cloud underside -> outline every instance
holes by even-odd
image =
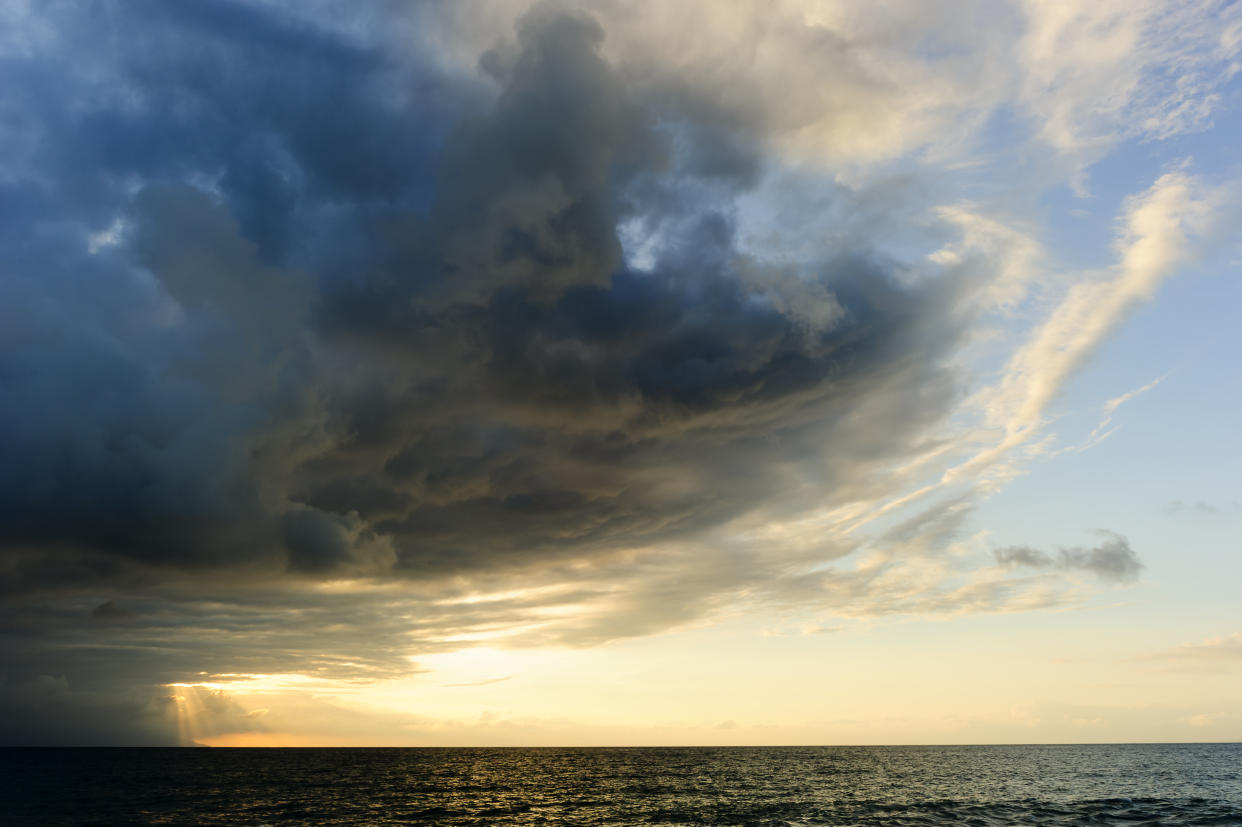
[[[918,152],[930,164],[968,148],[946,126],[999,107],[1006,90],[973,87],[955,64],[913,98],[914,57],[883,63],[850,46],[846,28],[785,13],[770,35],[835,78],[780,108],[766,86],[782,76],[765,48],[730,68],[718,59],[754,30],[749,17],[723,15],[678,53],[661,39],[675,20],[639,27],[611,2],[580,11],[501,5],[496,31],[420,7],[396,21],[362,16],[348,32],[271,7],[132,3],[28,20],[9,61],[0,254],[0,547],[8,694],[31,705],[69,690],[38,677],[68,675],[101,693],[97,709],[128,702],[125,688],[205,674],[289,672],[361,681],[411,670],[409,656],[495,635],[517,644],[588,643],[659,631],[754,603],[856,614],[1027,609],[1074,599],[1076,570],[1126,582],[1140,566],[1126,544],[1060,554],[1010,548],[972,569],[946,558],[978,496],[1012,474],[1013,459],[1039,432],[1054,393],[1119,321],[1174,271],[1212,210],[1193,176],[1174,170],[1126,206],[1116,268],[1075,288],[982,392],[962,361],[977,327],[1024,297],[1039,245],[962,207],[942,212],[936,234],[959,234],[943,255],[918,258],[886,251],[884,237],[920,205],[900,175],[836,175]],[[1105,143],[1106,113],[1057,111],[1057,134],[1034,139],[1057,164],[1082,165]],[[996,13],[996,27],[1017,37],[1058,84],[1071,84],[1028,37],[1021,14]],[[923,509],[867,534],[859,526],[889,503]],[[1203,108],[1153,121],[1156,136],[1196,127]],[[1208,65],[1198,66],[1182,94],[1211,93]],[[949,422],[965,410],[980,423],[965,432]],[[804,183],[774,195],[785,175]],[[913,33],[897,27],[897,53]]]

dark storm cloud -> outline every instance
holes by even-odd
[[[1136,581],[1144,566],[1125,538],[1110,532],[1103,532],[1106,537],[1105,541],[1091,548],[1074,547],[1058,549],[1055,556],[1028,546],[1015,546],[996,548],[993,553],[998,563],[1006,567],[1055,568],[1088,572],[1101,579],[1120,583]]]
[[[883,255],[855,242],[779,268],[742,249],[731,202],[761,174],[757,137],[742,123],[637,99],[599,51],[607,34],[592,16],[539,6],[479,60],[479,77],[452,77],[412,54],[391,55],[355,37],[321,30],[264,5],[134,2],[48,8],[39,24],[54,35],[6,61],[0,220],[0,544],[9,704],[50,721],[68,703],[99,719],[142,702],[133,686],[169,682],[189,671],[388,675],[410,667],[403,654],[465,629],[528,620],[529,606],[490,605],[477,617],[424,596],[403,607],[311,591],[315,581],[352,577],[420,584],[512,572],[575,583],[560,565],[587,559],[616,570],[616,552],[691,539],[752,512],[774,518],[796,514],[916,445],[958,397],[946,360],[961,329],[952,278],[914,279]],[[577,642],[644,633],[687,620],[770,568],[704,547],[696,579],[654,566],[650,583],[621,600],[627,621],[585,620]],[[1138,570],[1112,544],[1070,555],[1064,564],[1124,580]],[[627,222],[658,239],[642,268],[626,260],[618,227]]]

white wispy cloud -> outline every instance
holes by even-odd
[[[1177,170],[1163,175],[1144,193],[1128,198],[1114,245],[1119,261],[1103,274],[1090,274],[1068,289],[1063,299],[1009,360],[998,383],[981,391],[975,398],[986,426],[1001,435],[997,441],[946,474],[948,480],[973,477],[1001,463],[1017,448],[1032,442],[1046,423],[1046,410],[1071,376],[1138,304],[1150,300],[1163,282],[1191,260],[1195,252],[1193,240],[1213,232],[1227,193],[1212,189],[1185,171]]]
[[[1235,4],[1214,0],[1168,3],[1151,0],[1111,0],[1089,3],[1053,3],[1030,0],[1022,5],[1027,27],[1019,45],[1023,68],[1022,101],[1041,126],[1040,137],[1070,160],[1080,188],[1084,166],[1098,159],[1121,138],[1161,139],[1206,128],[1222,102],[1217,90],[1236,72],[1242,11]]]
[[[1076,450],[1086,450],[1104,440],[1116,430],[1111,426],[1114,415],[1121,406],[1135,398],[1152,390],[1167,378],[1167,373],[1134,390],[1125,393],[1106,401],[1102,408],[1102,417],[1083,443]]]

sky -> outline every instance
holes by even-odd
[[[0,18],[0,744],[339,746],[998,743],[1242,740],[1242,515],[1238,307],[1242,307],[1242,4],[1210,0],[1061,2],[488,0],[461,2],[5,1]]]

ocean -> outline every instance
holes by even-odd
[[[218,824],[503,825],[896,825],[974,825],[1242,825],[1242,744],[1182,744],[1170,745],[939,746],[919,747],[381,749],[4,749],[0,825]]]

